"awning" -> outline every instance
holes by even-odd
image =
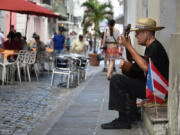
[[[35,15],[39,16],[52,17],[56,18],[60,17],[49,10],[34,3],[23,0],[0,0],[0,10],[3,10],[13,12],[22,13],[20,14]],[[27,15],[26,27],[25,31],[25,35],[26,37],[27,29],[28,17]],[[11,16],[10,18],[10,26],[11,24]]]
[[[25,14],[32,15],[42,16],[51,17],[57,17],[59,16],[55,14],[49,10],[45,8],[35,4],[35,3],[30,2],[23,0],[0,0],[0,10],[4,10],[14,12]]]

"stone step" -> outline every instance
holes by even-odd
[[[168,122],[167,113],[167,107],[157,107],[157,112],[155,107],[151,107],[147,108],[148,107],[142,107],[142,117],[145,127],[148,131],[150,135],[167,135]]]

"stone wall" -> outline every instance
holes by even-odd
[[[170,61],[170,67],[169,72],[170,70],[169,79],[169,86],[168,105],[168,121],[169,119],[168,128],[168,135],[179,135],[180,133],[180,63],[179,61],[180,57],[179,53],[180,49],[180,15],[179,17],[180,9],[180,1],[178,0],[176,2],[176,8],[173,10],[177,10],[173,13],[176,13],[176,21],[175,19],[176,25],[176,34],[171,35],[170,49],[169,53]]]
[[[180,57],[179,53],[180,49],[180,34],[174,34],[171,36],[170,51],[169,55],[170,59],[170,67],[169,72],[170,70],[169,81],[169,86],[168,103],[168,113],[169,125],[168,129],[169,135],[179,135],[180,133],[180,109],[179,111],[180,107],[180,61],[179,63]]]

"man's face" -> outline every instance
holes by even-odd
[[[83,38],[79,38],[80,41],[83,41]]]
[[[147,37],[147,31],[136,31],[136,33],[135,37],[137,38],[138,42],[138,44],[142,45],[146,45]]]

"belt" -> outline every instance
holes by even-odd
[[[104,42],[107,44],[119,44],[116,42]]]

